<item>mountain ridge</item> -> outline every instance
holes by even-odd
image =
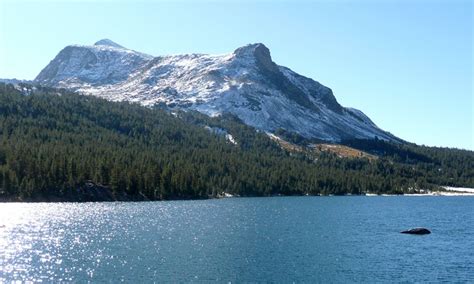
[[[159,56],[152,56],[128,49],[108,39],[103,39],[92,46],[72,45],[66,47],[35,77],[35,82],[45,86],[67,88],[84,94],[97,96],[113,101],[126,101],[138,103],[150,107],[162,107],[195,110],[210,116],[232,113],[249,125],[266,132],[273,132],[281,128],[306,137],[330,141],[339,141],[352,138],[371,139],[377,137],[384,140],[401,142],[399,138],[379,128],[361,111],[340,106],[331,89],[310,78],[301,75],[286,67],[278,65],[272,60],[270,50],[262,43],[249,44],[236,49],[231,53],[219,55],[199,54],[190,54]]]

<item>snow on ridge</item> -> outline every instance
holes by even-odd
[[[123,47],[117,44],[115,45],[87,45],[73,44],[66,47],[71,47],[82,48],[93,52],[97,54],[100,52],[110,52],[120,54],[126,54],[130,55],[132,54],[140,56],[146,59],[152,59],[155,57],[154,56]]]

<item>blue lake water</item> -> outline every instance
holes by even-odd
[[[16,280],[33,281],[115,282],[119,281],[134,282],[200,282],[204,281],[237,282],[421,282],[429,281],[474,282],[474,197],[390,197],[299,197],[243,198],[197,201],[178,201],[131,203],[56,203],[50,204],[0,203],[0,282]],[[418,226],[428,227],[433,234],[421,236],[400,234],[399,231]]]

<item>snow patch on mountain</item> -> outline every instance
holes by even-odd
[[[207,130],[213,134],[225,137],[226,140],[235,145],[237,145],[238,144],[234,137],[230,134],[224,129],[216,127],[211,127],[206,125],[205,128]]]

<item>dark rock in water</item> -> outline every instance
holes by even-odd
[[[428,229],[424,228],[413,228],[405,231],[403,231],[400,233],[407,234],[413,234],[420,235],[429,234],[431,233]]]

